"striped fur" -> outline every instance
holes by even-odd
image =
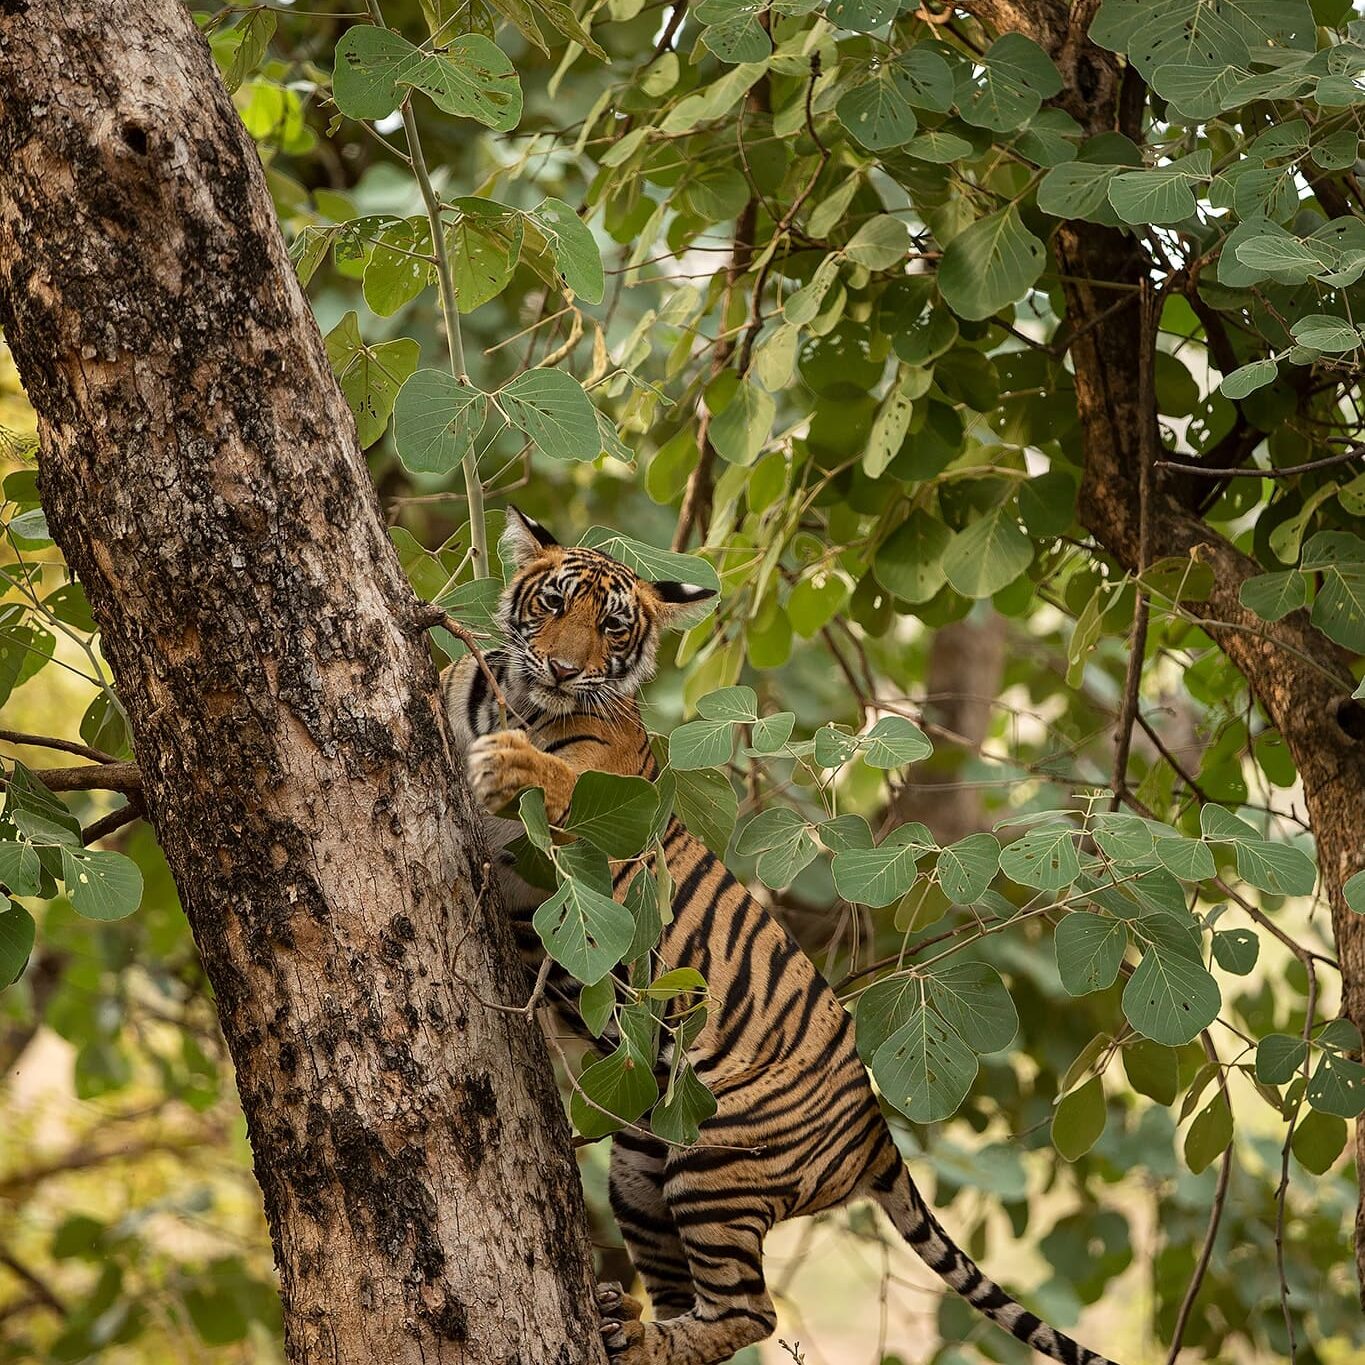
[[[663,840],[674,884],[674,916],[656,950],[656,969],[694,966],[706,978],[714,1004],[688,1058],[717,1100],[718,1110],[692,1148],[669,1147],[630,1129],[614,1137],[609,1191],[614,1212],[656,1318],[642,1323],[638,1304],[611,1285],[598,1293],[607,1351],[620,1365],[710,1365],[771,1334],[777,1323],[762,1271],[762,1239],[775,1222],[864,1198],[876,1199],[923,1261],[970,1304],[1041,1354],[1070,1365],[1110,1365],[1017,1304],[954,1244],[923,1202],[897,1150],[855,1048],[852,1020],[787,931],[764,910],[718,859],[674,819]],[[516,715],[502,731],[492,691],[471,659],[455,664],[444,677],[446,704],[477,792],[490,812],[500,811],[526,786],[543,786],[551,821],[563,816],[578,773],[592,769],[653,776],[653,759],[632,696],[651,671],[659,632],[702,601],[698,589],[644,583],[622,564],[594,552],[559,548],[536,524],[512,512],[501,549],[516,570],[504,599],[508,647],[491,661]],[[528,914],[542,895],[504,868],[504,887],[529,964],[540,957]],[[577,990],[556,967],[550,978],[550,998],[572,1002]],[[490,814],[490,838],[501,848],[520,826]],[[634,871],[627,867],[616,876],[618,899]]]

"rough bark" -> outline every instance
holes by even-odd
[[[130,721],[148,808],[184,899],[232,1055],[280,1270],[289,1357],[297,1361],[568,1363],[598,1359],[582,1209],[561,1108],[542,1046],[523,1018],[486,1009],[476,998],[519,1002],[526,989],[493,894],[483,895],[484,856],[474,813],[450,750],[425,641],[311,312],[290,270],[257,158],[192,22],[175,0],[0,0],[0,319],[41,426],[41,488],[54,533],[87,590]]]

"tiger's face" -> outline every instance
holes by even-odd
[[[714,590],[671,581],[653,582],[641,578],[624,564],[596,550],[560,546],[548,531],[515,508],[510,508],[498,551],[511,575],[499,607],[508,660],[533,703],[552,714],[591,709],[605,714],[631,697],[653,675],[659,637],[664,629],[690,625],[705,614]]]

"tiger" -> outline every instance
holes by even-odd
[[[870,1197],[930,1269],[967,1302],[1038,1353],[1067,1365],[1113,1365],[1020,1306],[951,1240],[918,1191],[893,1139],[855,1046],[852,1018],[788,932],[674,815],[660,836],[673,886],[673,915],[654,951],[660,968],[693,967],[707,982],[711,1008],[686,1058],[714,1096],[716,1109],[693,1146],[668,1145],[634,1124],[613,1135],[608,1200],[653,1312],[646,1322],[641,1302],[618,1285],[598,1285],[596,1306],[607,1356],[618,1365],[713,1365],[776,1331],[776,1312],[764,1280],[764,1235],[778,1222]],[[659,773],[635,698],[652,676],[662,632],[695,624],[713,607],[713,589],[672,581],[650,581],[605,552],[563,545],[515,506],[509,509],[498,552],[507,578],[498,613],[503,642],[480,662],[468,653],[444,670],[442,688],[453,737],[484,815],[490,848],[499,851],[499,884],[530,974],[548,970],[551,995],[566,1004],[577,996],[568,974],[546,961],[529,916],[546,895],[516,874],[507,847],[523,828],[507,811],[522,791],[540,787],[551,824],[563,823],[578,776],[590,770],[655,778]],[[638,863],[614,866],[614,896],[621,900]]]

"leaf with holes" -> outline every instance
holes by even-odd
[[[1315,1110],[1349,1120],[1357,1118],[1365,1109],[1365,1066],[1338,1053],[1328,1051],[1323,1053],[1308,1083],[1306,1097]]]
[[[1307,1055],[1307,1044],[1303,1039],[1284,1034],[1267,1034],[1257,1045],[1255,1064],[1255,1073],[1258,1080],[1266,1085],[1278,1085],[1286,1083],[1300,1070]]]
[[[1018,1016],[1011,997],[999,975],[992,967],[979,961],[945,965],[926,978],[926,986],[931,1002],[947,1022],[973,1050],[979,1053],[993,1053],[1008,1047],[1018,1032]]]
[[[621,960],[631,944],[635,931],[635,923],[630,911],[580,879],[571,877],[565,879],[553,896],[536,909],[532,923],[549,955],[579,981],[589,985],[595,984]]]
[[[757,696],[754,690],[747,686],[731,686],[708,693],[697,700],[697,713],[707,720],[728,722],[737,724],[752,723],[758,719]]]
[[[126,918],[137,910],[141,901],[143,886],[142,873],[132,859],[113,851],[97,851],[63,845],[62,850],[62,876],[68,897],[76,911],[87,918],[109,921]]]
[[[1016,883],[1042,890],[1060,890],[1074,882],[1081,872],[1075,844],[1076,831],[1069,827],[1053,827],[1032,830],[1002,850],[1000,860],[1001,869]]]
[[[590,461],[596,459],[601,450],[596,411],[581,385],[564,371],[544,368],[523,372],[497,392],[496,399],[509,420],[527,435],[539,451],[552,458],[567,461]]]
[[[1033,558],[1033,543],[1018,526],[1016,516],[1010,504],[1003,504],[957,533],[943,554],[942,565],[947,581],[966,597],[979,598],[990,596],[1012,583],[1027,569]]]
[[[355,421],[358,441],[363,450],[383,436],[401,390],[416,370],[420,347],[414,339],[402,338],[367,346],[361,339],[356,311],[349,311],[325,339],[327,355]]]
[[[917,130],[918,121],[910,102],[897,79],[895,65],[886,65],[870,80],[847,91],[836,104],[836,115],[845,128],[865,147],[873,151],[902,146],[913,138]]]
[[[339,110],[349,117],[362,120],[378,120],[393,112],[401,101],[400,85],[427,60],[425,53],[391,30],[374,25],[357,25],[347,29],[336,46],[333,75],[333,97]]]
[[[923,760],[933,753],[933,745],[920,729],[908,718],[892,715],[880,719],[861,741],[863,760],[871,767],[889,769]]]
[[[915,1122],[926,1123],[949,1118],[965,1098],[978,1071],[977,1055],[941,1016],[921,1005],[912,1010],[906,1022],[878,1048],[871,1062],[872,1073],[885,1099]]]
[[[405,467],[416,473],[449,474],[459,467],[486,421],[487,396],[467,383],[463,383],[447,372],[435,369],[423,369],[413,374],[403,386],[395,404],[395,446]]]
[[[1128,942],[1127,928],[1125,922],[1086,911],[1071,911],[1057,927],[1054,942],[1057,965],[1063,986],[1072,996],[1081,996],[1110,987],[1117,977]]]
[[[1176,1047],[1190,1041],[1216,1017],[1223,1000],[1217,983],[1198,960],[1154,944],[1150,945],[1123,992],[1123,1010],[1130,1024],[1140,1033],[1156,1042]]]
[[[548,197],[526,215],[545,238],[554,256],[563,281],[578,299],[588,303],[600,303],[604,293],[604,275],[600,252],[592,233],[567,202],[556,198]]]
[[[507,132],[515,128],[521,119],[523,99],[519,78],[509,57],[495,43],[481,34],[471,33],[457,37],[429,54],[415,67],[406,68],[397,80],[420,90],[445,112],[474,120],[496,131]]]
[[[1252,930],[1242,928],[1230,930],[1220,930],[1213,933],[1212,948],[1214,957],[1220,967],[1235,975],[1247,975],[1254,968],[1259,956],[1260,940]]]
[[[999,867],[1000,847],[998,840],[991,834],[983,832],[969,835],[940,851],[937,866],[938,878],[944,892],[955,905],[973,905],[986,890]]]

